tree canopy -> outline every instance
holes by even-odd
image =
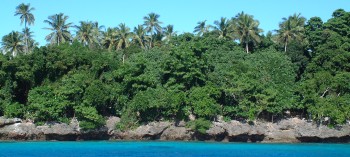
[[[242,12],[231,18],[222,17],[211,26],[202,21],[193,29],[195,34],[187,33],[177,34],[172,24],[163,27],[158,14],[151,13],[144,17],[144,23],[137,26],[132,30],[124,23],[104,29],[97,22],[81,21],[76,27],[76,34],[72,36],[70,29],[73,25],[63,13],[53,15],[43,22],[49,24],[48,29],[52,31],[46,38],[50,44],[40,47],[36,45],[29,27],[22,32],[14,31],[3,37],[1,43],[3,52],[0,56],[0,116],[17,117],[33,120],[36,124],[51,121],[67,123],[75,117],[80,121],[80,126],[85,129],[94,129],[104,125],[106,116],[121,116],[120,129],[128,129],[145,122],[165,120],[185,120],[198,119],[192,126],[207,125],[207,121],[216,119],[222,115],[226,121],[232,119],[250,121],[260,119],[272,121],[291,116],[297,116],[311,120],[320,124],[336,125],[345,123],[350,117],[350,22],[350,13],[338,8],[325,23],[318,17],[313,17],[307,20],[298,13],[282,19],[279,30],[264,35],[259,27],[259,22],[250,15]],[[31,53],[23,54],[26,46]]]

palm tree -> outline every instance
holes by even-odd
[[[279,30],[275,30],[277,33],[277,39],[280,43],[284,44],[284,51],[287,52],[287,47],[288,43],[292,40],[297,40],[301,41],[303,37],[304,33],[304,27],[306,19],[299,14],[292,14],[294,15],[287,17],[289,18],[283,18],[283,23],[282,21],[279,25]]]
[[[173,25],[168,25],[164,28],[163,29],[163,35],[164,35],[163,39],[166,43],[170,43],[169,42],[172,38],[172,37],[176,35],[177,32],[175,30],[174,32]]]
[[[22,3],[16,7],[15,16],[20,16],[21,24],[25,23],[25,30],[27,30],[27,24],[29,25],[33,25],[35,20],[35,16],[30,12],[36,9],[32,7],[30,7],[30,4],[25,5],[27,4]],[[28,52],[28,40],[26,40],[25,43],[25,48],[27,54]],[[25,39],[28,39],[28,37],[24,36]]]
[[[206,20],[202,21],[200,21],[196,24],[198,24],[194,29],[194,33],[197,33],[198,36],[200,36],[208,32],[209,32],[209,30],[211,26],[209,25],[206,26]]]
[[[75,26],[76,30],[77,28],[76,36],[75,38],[86,46],[89,46],[91,48],[93,45],[94,44],[98,43],[98,35],[96,31],[96,24],[92,22],[88,22],[80,21],[80,26]]]
[[[132,37],[132,33],[130,32],[130,28],[125,25],[125,23],[121,23],[120,25],[119,23],[119,28],[118,26],[116,30],[117,32],[117,45],[116,45],[118,50],[122,48],[126,48],[128,47],[130,42],[130,38]]]
[[[23,37],[21,33],[16,31],[17,32],[13,31],[7,35],[3,36],[1,44],[2,44],[2,49],[11,53],[14,58],[18,53],[23,52],[25,45],[23,43]]]
[[[108,51],[111,51],[115,45],[117,40],[117,30],[114,28],[107,28],[107,30],[102,33],[102,38],[101,43],[103,47],[108,49]]]
[[[150,40],[150,37],[146,35],[146,31],[142,25],[138,25],[137,27],[134,27],[133,36],[133,42],[138,43],[141,47],[142,48],[144,49],[146,44],[146,42]]]
[[[34,48],[39,46],[39,43],[37,42],[33,39],[29,39],[28,41],[28,45],[29,51],[30,53]]]
[[[234,33],[237,37],[239,40],[241,44],[245,44],[246,52],[249,53],[249,46],[248,46],[250,42],[255,43],[260,43],[260,38],[259,33],[263,32],[262,29],[258,28],[259,26],[259,21],[255,20],[254,20],[252,15],[245,14],[244,12],[240,12],[234,19],[232,19]]]
[[[163,33],[162,32],[158,32],[154,34],[152,38],[153,40],[152,44],[153,48],[155,46],[161,47],[162,45],[162,41],[164,38],[165,37]]]
[[[215,27],[214,25],[214,30],[219,33],[219,38],[223,38],[230,39],[233,37],[230,37],[230,32],[232,31],[231,29],[231,25],[230,21],[223,17],[219,20],[221,21],[214,21]]]
[[[102,31],[105,27],[102,25],[101,27],[98,22],[94,22],[93,25],[94,26],[92,32],[92,34],[95,38],[96,36],[97,41],[97,45],[100,46],[101,46],[101,42],[103,35],[103,31]]]
[[[51,28],[44,28],[52,31],[50,34],[46,36],[46,40],[49,41],[50,41],[51,44],[55,44],[59,45],[61,43],[68,42],[66,41],[71,41],[72,36],[68,29],[71,27],[72,23],[66,23],[66,22],[69,17],[64,15],[63,13],[59,13],[61,14],[56,14],[48,17],[48,20],[43,21],[51,26]]]
[[[23,36],[23,40],[24,40],[26,45],[25,46],[26,53],[28,53],[28,51],[33,49],[36,45],[35,43],[36,43],[32,37],[33,37],[33,32],[29,30],[31,29],[29,28],[24,28],[22,31]]]
[[[158,19],[160,16],[160,15],[153,13],[149,13],[147,17],[146,15],[143,19],[144,19],[144,25],[147,32],[150,33],[151,38],[149,46],[150,48],[152,47],[153,37],[154,33],[158,33],[162,32],[162,27],[159,25],[163,23],[158,20]]]

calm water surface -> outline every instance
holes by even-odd
[[[131,157],[197,157],[262,157],[350,157],[350,144],[260,144],[238,143],[216,143],[194,142],[112,142],[103,141],[99,142],[0,142],[0,157],[83,157],[120,157],[124,156]]]

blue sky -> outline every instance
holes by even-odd
[[[160,15],[160,19],[165,27],[168,24],[173,24],[175,29],[179,33],[188,32],[192,32],[198,21],[206,20],[209,25],[223,17],[233,18],[237,13],[243,11],[254,16],[254,18],[260,21],[260,26],[265,32],[277,29],[279,23],[283,17],[287,17],[294,13],[300,13],[308,19],[314,16],[320,16],[325,22],[330,18],[333,11],[340,8],[350,12],[350,0],[174,0],[170,1],[162,0],[134,0],[130,1],[126,0],[123,1],[117,0],[27,0],[2,0],[0,4],[0,18],[3,22],[0,26],[0,38],[13,30],[17,31],[21,31],[24,25],[21,26],[19,18],[14,16],[16,6],[21,3],[29,3],[36,9],[33,13],[36,18],[34,26],[29,26],[34,33],[35,39],[42,45],[47,44],[45,37],[50,31],[42,29],[49,26],[43,22],[49,16],[61,12],[69,16],[68,22],[72,22],[77,25],[79,21],[97,21],[102,25],[109,27],[115,27],[120,23],[124,23],[132,29],[133,27],[143,23],[143,17],[149,13],[154,12]],[[73,34],[75,29],[71,29]]]

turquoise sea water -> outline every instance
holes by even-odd
[[[120,157],[124,156],[131,157],[215,157],[294,157],[350,157],[350,144],[261,144],[239,143],[216,143],[194,142],[117,142],[101,141],[99,142],[0,142],[0,157]]]

